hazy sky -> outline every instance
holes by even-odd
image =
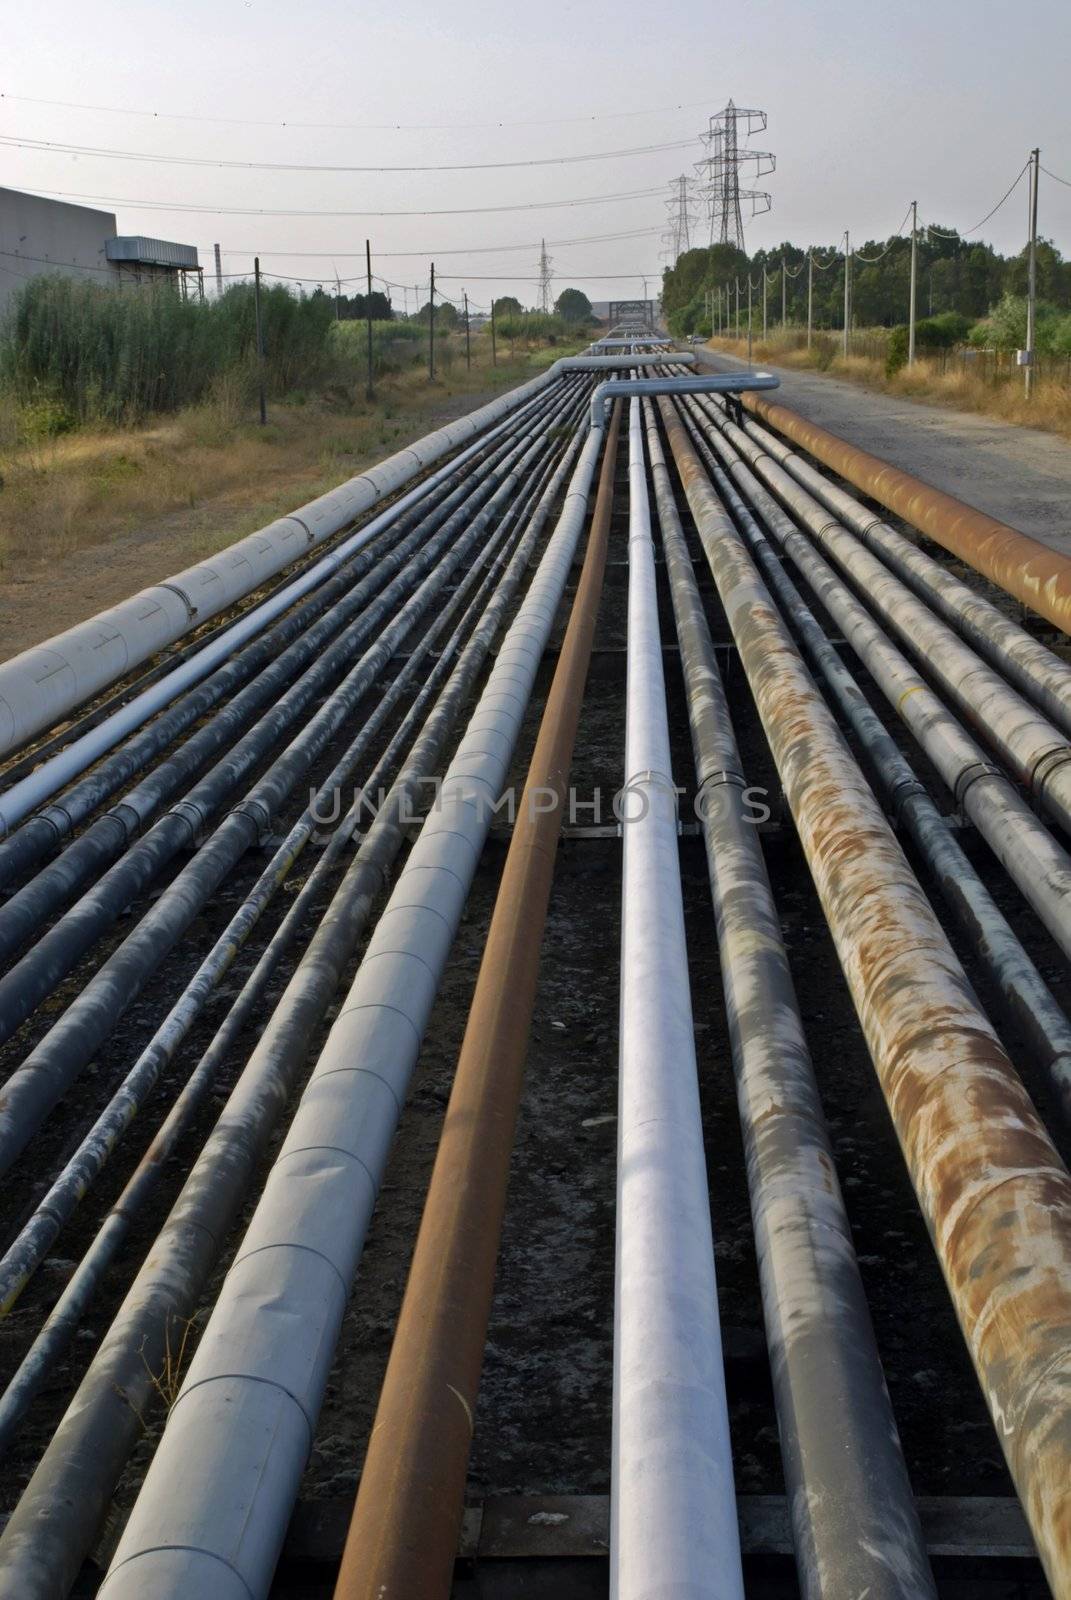
[[[692,140],[727,99],[768,111],[770,127],[752,141],[777,155],[772,211],[747,226],[748,245],[837,241],[847,226],[860,241],[895,231],[914,197],[922,219],[967,229],[995,205],[1036,143],[1047,167],[1071,180],[1071,9],[1066,0],[899,0],[878,6],[870,0],[736,0],[729,6],[674,0],[495,6],[476,0],[361,0],[183,0],[182,4],[125,0],[50,0],[48,7],[3,0],[0,136],[161,156],[339,166],[521,161]],[[216,239],[224,246],[224,272],[243,273],[258,250],[267,269],[325,282],[362,273],[364,238],[372,238],[375,271],[397,283],[425,283],[431,256],[448,294],[466,287],[476,304],[505,291],[533,303],[539,238],[547,237],[557,289],[576,282],[595,300],[640,292],[640,273],[658,277],[665,215],[661,195],[541,210],[450,216],[258,216],[148,209],[132,201],[270,210],[360,212],[502,206],[660,188],[703,154],[699,146],[564,165],[431,173],[252,171],[22,149],[0,143],[0,184],[110,198],[121,229],[197,243],[207,268]],[[1071,189],[1042,176],[1040,229],[1071,254]],[[1026,225],[1026,181],[979,235],[1008,250],[1022,245]],[[181,115],[157,118],[29,103],[15,95]],[[638,232],[639,236],[597,241],[590,236]],[[476,247],[526,246],[482,255]]]

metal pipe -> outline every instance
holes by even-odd
[[[936,1592],[881,1366],[817,1085],[727,701],[652,410],[647,411],[648,444],[684,679],[736,1081],[786,1486],[801,1593],[805,1600],[838,1600],[863,1594],[870,1600],[936,1600]]]
[[[573,749],[602,587],[611,514],[620,407],[614,406],[584,563],[517,814],[466,1027],[406,1288],[365,1460],[335,1593],[350,1600],[403,1594],[409,1600],[445,1600],[450,1593],[477,1395],[540,959],[540,952]]]
[[[1071,1594],[1071,1529],[1066,1516],[1066,1488],[1071,1470],[1071,1179],[974,993],[891,829],[820,696],[741,541],[729,524],[680,423],[664,400],[661,405],[670,443],[776,764],[953,1304],[1054,1595],[1064,1600]]]
[[[890,814],[907,828],[960,928],[991,977],[1009,1016],[1025,1033],[1036,1057],[1050,1076],[1066,1115],[1071,1119],[1071,1023],[979,877],[936,806],[800,594],[755,517],[714,456],[693,419],[685,418],[694,443],[720,496],[732,514],[766,580],[798,634],[806,654],[867,754],[869,769]]]
[[[738,392],[751,389],[769,389],[778,387],[781,380],[770,374],[758,371],[745,374],[724,374],[701,376],[609,380],[598,385],[591,396],[591,426],[605,427],[607,405],[612,398],[646,395]]]
[[[188,1596],[191,1584],[209,1583],[214,1594],[266,1595],[304,1466],[352,1277],[357,1267],[381,1174],[442,971],[510,760],[537,670],[577,545],[603,437],[596,429],[581,451],[558,523],[441,787],[439,799],[414,845],[319,1059],[210,1318],[100,1593],[113,1600],[130,1595]],[[235,1491],[241,1500],[242,1540],[234,1540]],[[175,1461],[198,1461],[197,1474],[175,1470]]]
[[[750,419],[745,419],[744,430],[812,495],[858,535],[875,554],[961,633],[978,652],[983,655],[1066,732],[1071,733],[1071,663],[1065,661],[961,581],[919,547],[824,476],[770,432]]]
[[[965,814],[969,816],[1064,951],[1071,957],[1071,857],[1033,812],[1013,783],[985,754],[811,543],[742,461],[720,431],[712,429],[710,438],[733,478],[839,626],[897,715],[911,730]]]
[[[415,643],[412,655],[272,855],[269,862],[91,1127],[0,1260],[0,1315],[7,1312],[108,1159],[118,1140],[240,953],[269,904],[292,872],[330,802],[338,802],[344,785],[350,781],[380,727],[416,677],[430,648],[465,596],[466,587],[479,578],[482,566],[510,525],[509,516],[478,555],[431,629]]]
[[[316,588],[380,534],[392,526],[407,509],[423,501],[497,437],[516,425],[514,417],[456,455],[449,464],[424,480],[265,601],[252,608],[200,650],[75,741],[6,790],[0,799],[0,835],[6,834],[67,782],[78,776],[187,689],[202,681],[215,667],[230,660],[236,651],[305,595]],[[180,726],[189,726],[202,712],[194,708]]]
[[[640,402],[631,400],[629,437],[629,572],[621,961],[621,1000],[610,1569],[611,1600],[652,1600],[669,1594],[716,1600],[744,1600],[718,1313],[709,1188],[702,1134],[677,841],[677,803],[671,768]]]
[[[751,397],[743,402],[746,408],[867,495],[898,515],[1066,633],[1071,631],[1071,558],[846,441],[782,405]]]
[[[4,1600],[62,1600],[94,1539],[117,1480],[143,1431],[141,1419],[160,1398],[154,1378],[194,1310],[240,1210],[272,1131],[300,1080],[313,1032],[323,1018],[404,837],[403,823],[440,759],[449,734],[474,685],[579,448],[577,434],[540,498],[506,573],[340,887],[229,1098],[222,1117],[191,1172],[163,1230],[149,1254],[0,1539],[0,1597]]]
[[[1046,811],[1071,834],[1071,746],[1055,726],[1005,682],[872,553],[751,438],[726,417],[716,412],[716,424],[734,449],[795,516],[865,596],[868,605],[912,653],[958,708],[965,713]]]
[[[126,780],[138,772],[194,722],[201,722],[195,733],[81,833],[78,839],[0,908],[0,956],[10,954],[31,937],[40,924],[121,853],[158,813],[163,805],[247,727],[257,711],[274,702],[302,667],[314,662],[328,644],[386,584],[466,500],[490,492],[495,480],[489,476],[515,448],[515,442],[500,440],[492,449],[475,451],[482,459],[471,475],[462,470],[451,490],[432,505],[419,504],[403,512],[392,524],[389,545],[368,549],[287,617],[243,650],[197,689],[187,693],[0,846],[0,874],[5,882],[49,853]],[[525,409],[529,423],[544,412],[548,403],[539,399]],[[209,798],[201,790],[199,800],[211,809],[223,802],[222,793]],[[207,713],[236,688],[241,690],[205,721]]]
[[[307,911],[333,873],[362,815],[362,796],[356,796],[193,1071],[120,1196],[0,1398],[0,1452],[4,1448],[39,1389],[77,1329],[101,1279],[124,1240],[134,1216],[154,1190],[164,1163],[215,1079],[239,1033],[261,1001],[268,982],[300,930]],[[384,778],[392,772],[433,698],[437,695],[464,640],[488,603],[488,595],[524,538],[525,521],[545,484],[541,484],[517,503],[517,530],[502,547],[453,630],[367,783],[371,802]],[[423,656],[416,650],[377,708],[387,714],[421,670]],[[465,592],[461,585],[442,616],[445,624]],[[434,643],[436,629],[427,638]]]
[[[402,593],[441,557],[439,573],[426,578],[322,705],[161,895],[7,1082],[0,1114],[0,1170],[7,1168],[102,1042],[117,1019],[237,861],[267,828],[293,787],[373,682],[399,643],[430,606],[440,585],[515,494],[520,472],[545,441],[545,435],[526,448],[519,462],[474,516],[465,515],[465,531],[443,556],[443,543],[453,532],[452,517],[363,616],[366,631],[381,623],[400,586]],[[148,834],[87,898],[93,919],[74,909],[0,983],[3,1017],[27,1013],[33,998],[54,981],[57,970],[67,970],[93,933],[128,903],[132,860],[141,872],[154,866],[160,834],[171,855],[205,823],[205,813],[188,797]],[[345,635],[302,680],[237,747],[250,767],[272,746],[272,731],[286,729],[309,702],[309,680],[321,681],[320,669],[352,649]]]

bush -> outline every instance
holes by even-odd
[[[222,373],[251,366],[256,351],[253,285],[235,284],[217,301],[184,300],[168,282],[123,291],[60,275],[42,275],[27,282],[15,297],[0,342],[0,378],[28,408],[55,408],[55,414],[76,421],[136,422],[153,413],[172,411],[204,399]],[[268,387],[275,394],[315,380],[324,364],[333,314],[328,297],[297,297],[281,284],[262,289],[262,314]]]
[[[936,316],[917,320],[915,326],[917,352],[923,352],[952,348],[965,342],[972,333],[972,319],[953,311],[947,311]],[[892,329],[888,340],[885,371],[888,378],[906,366],[909,350],[909,327],[905,324]]]

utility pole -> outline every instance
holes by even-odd
[[[219,242],[213,245],[214,255],[216,285],[217,297],[222,297],[223,291],[222,265],[221,262],[221,248]]]
[[[918,232],[917,231],[917,201],[911,201],[912,217],[910,269],[909,313],[908,352],[907,360],[909,367],[915,363],[916,345]]]
[[[259,420],[261,425],[265,425],[267,420],[265,377],[265,358],[261,306],[261,279],[259,257],[256,257],[254,263],[254,297],[255,333],[258,373],[259,401]]]
[[[469,310],[467,292],[463,290],[465,326],[466,352],[466,367],[471,370],[470,324],[469,319]]]
[[[752,282],[750,276],[750,264],[749,266],[747,284],[747,338],[748,360],[750,366],[752,358]]]
[[[336,302],[335,306],[336,318],[336,322],[340,321],[340,311],[341,283],[336,267]]]
[[[782,301],[781,318],[781,325],[783,329],[787,324],[787,288],[786,263],[783,257],[781,267],[781,297]]]
[[[807,317],[807,349],[811,350],[812,340],[813,316],[813,251],[809,250],[808,255]]]
[[[366,268],[367,284],[366,307],[367,347],[367,396],[371,401],[374,392],[373,385],[373,338],[371,298],[372,294],[372,280],[370,246],[370,241],[366,238]]]
[[[1027,399],[1033,395],[1035,384],[1034,368],[1037,285],[1037,223],[1040,149],[1036,148],[1031,152],[1030,163],[1029,219],[1026,349],[1025,354],[1025,392]]]
[[[767,337],[767,272],[764,264],[763,266],[762,273],[762,328],[763,340],[765,341]]]
[[[435,375],[434,352],[435,300],[435,267],[432,261],[430,269],[429,333],[429,381],[434,383]]]
[[[735,280],[735,338],[739,341],[740,333],[740,290],[739,277],[737,276]]]
[[[844,308],[843,353],[846,360],[849,356],[850,350],[851,292],[851,250],[849,233],[846,229],[844,237],[844,254],[845,258],[844,279]]]
[[[496,313],[495,299],[492,293],[491,310],[491,332],[492,354],[492,365],[497,367]]]

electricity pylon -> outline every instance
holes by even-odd
[[[739,108],[730,100],[724,109],[710,117],[707,131],[700,136],[709,153],[695,168],[703,180],[701,191],[708,204],[710,219],[710,243],[730,243],[742,251],[744,247],[742,202],[750,204],[749,217],[770,209],[772,197],[765,191],[740,188],[741,171],[747,171],[753,179],[775,171],[775,158],[772,153],[740,148],[741,124],[745,138],[767,127],[766,113],[760,110]]]
[[[541,242],[541,251],[539,261],[539,293],[541,310],[546,314],[550,309],[550,304],[552,273],[552,261],[547,252],[544,238]]]
[[[668,228],[661,238],[665,248],[663,254],[669,265],[674,266],[681,255],[691,248],[692,233],[696,222],[696,214],[693,203],[694,180],[684,174],[670,182],[670,196],[666,203],[668,214]]]

